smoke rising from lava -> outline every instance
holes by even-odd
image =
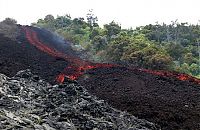
[[[48,39],[55,41],[56,41],[57,44],[49,43],[41,41],[36,32],[30,27],[25,27],[25,26],[21,28],[24,30],[27,40],[28,38],[29,43],[36,47],[40,50],[56,58],[64,60],[70,63],[56,78],[56,81],[60,83],[61,83],[64,81],[65,77],[67,77],[72,80],[76,80],[77,79],[84,74],[84,72],[91,69],[100,68],[104,68],[121,67],[118,65],[113,64],[97,63],[91,63],[93,62],[83,60],[76,56],[69,54],[73,54],[72,52],[68,52],[68,54],[64,53],[64,49],[70,48],[70,45],[65,43],[62,38],[53,34],[48,31],[44,31],[46,32],[41,34],[46,35],[47,39],[44,39],[48,41]],[[151,70],[145,69],[137,69],[137,70],[156,75],[163,77],[171,77],[175,78],[179,80],[186,81],[194,82],[195,83],[200,84],[200,80],[186,74],[182,74],[174,72],[160,71]],[[47,37],[52,36],[51,39],[49,38]],[[41,31],[42,31],[42,29],[38,29]],[[133,68],[129,68],[130,70]]]

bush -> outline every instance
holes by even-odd
[[[9,18],[7,18],[1,22],[0,23],[0,33],[1,33],[6,37],[10,38],[14,40],[16,39],[19,33],[19,30],[16,24],[18,22],[16,20]]]

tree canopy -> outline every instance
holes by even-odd
[[[47,15],[44,19],[40,19],[32,25],[45,28],[58,33],[63,36],[66,40],[70,41],[75,45],[80,45],[90,54],[92,59],[94,60],[106,62],[114,62],[121,63],[133,66],[155,69],[177,71],[190,74],[194,76],[199,76],[199,59],[197,42],[200,37],[200,25],[193,25],[186,23],[179,23],[177,20],[172,22],[168,25],[164,23],[162,24],[156,23],[138,27],[135,29],[122,29],[121,26],[114,21],[104,25],[103,27],[99,27],[97,22],[97,18],[91,10],[87,15],[87,20],[81,17],[72,19],[69,15],[62,16],[58,16],[55,18],[51,15]]]

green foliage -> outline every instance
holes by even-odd
[[[193,74],[191,75],[197,76],[199,73],[199,66],[197,64],[193,63],[192,63],[189,68],[191,73]]]
[[[171,69],[172,63],[173,65],[172,58],[168,55],[157,53],[158,54],[154,54],[147,62],[146,65],[148,65],[148,67],[154,69],[158,70],[161,69],[167,69],[165,70],[170,69]]]
[[[112,38],[110,37],[115,36],[120,33],[121,29],[121,27],[113,21],[111,23],[104,25],[105,33],[106,36],[107,34],[108,38]]]
[[[98,27],[97,21],[98,21],[97,15],[96,17],[93,13],[93,10],[91,10],[93,9],[89,10],[89,12],[86,17],[87,17],[87,22],[91,29],[92,31],[93,27]]]
[[[181,69],[179,71],[183,73],[188,73],[189,75],[190,71],[190,67],[187,63],[183,63],[183,65],[182,63],[179,69]]]
[[[97,52],[101,50],[104,50],[107,44],[107,42],[106,37],[103,37],[98,35],[94,37],[91,43],[93,47],[93,49]]]
[[[94,15],[92,10],[90,10],[86,17],[87,17],[86,21],[82,18],[77,18],[71,19],[70,15],[58,16],[55,19],[52,15],[48,15],[43,19],[39,19],[38,22],[32,25],[42,27],[56,32],[62,36],[67,40],[72,42],[74,44],[80,46],[86,50],[94,60],[102,62],[106,61],[113,62],[120,62],[135,66],[154,69],[161,69],[178,71],[196,76],[200,75],[198,63],[199,63],[199,57],[197,46],[197,42],[200,37],[200,25],[190,25],[187,23],[179,23],[177,20],[168,25],[164,23],[162,24],[156,23],[155,25],[151,24],[133,29],[122,29],[120,25],[119,25],[113,21],[110,23],[104,25],[103,28],[99,27],[97,21],[97,17]]]
[[[131,44],[131,40],[130,37],[126,36],[125,36],[122,34],[118,35],[115,39],[114,37],[111,42],[108,44],[107,53],[109,57],[109,60],[116,62],[121,61],[121,59],[125,51],[127,46],[130,44]]]
[[[194,63],[197,63],[199,61],[195,58],[194,58],[192,53],[185,53],[183,59],[184,62],[190,65]]]
[[[170,56],[174,58],[174,60],[179,60],[181,57],[182,59],[182,57],[184,53],[184,47],[179,43],[167,43],[165,46],[166,51],[168,52]]]

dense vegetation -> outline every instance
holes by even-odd
[[[199,75],[199,61],[198,46],[197,42],[200,37],[200,25],[193,25],[186,23],[180,23],[176,21],[172,21],[172,23],[168,25],[166,24],[160,24],[156,23],[155,25],[150,24],[145,26],[138,27],[135,29],[122,29],[121,26],[113,21],[111,23],[103,25],[103,28],[99,27],[97,22],[97,18],[91,11],[87,15],[87,19],[85,22],[83,18],[76,18],[72,19],[69,15],[63,16],[59,16],[55,18],[51,15],[47,15],[44,19],[40,19],[35,23],[31,25],[37,26],[48,29],[61,35],[67,40],[72,42],[79,49],[87,51],[91,55],[93,60],[103,62],[114,62],[126,64],[131,66],[135,66],[153,69],[169,70],[173,71],[177,71],[197,76]]]
[[[17,25],[17,21],[14,19],[10,18],[6,18],[6,19],[0,22],[0,34],[3,34],[4,36],[9,38],[13,40],[16,40],[17,36],[18,36],[19,32]]]

